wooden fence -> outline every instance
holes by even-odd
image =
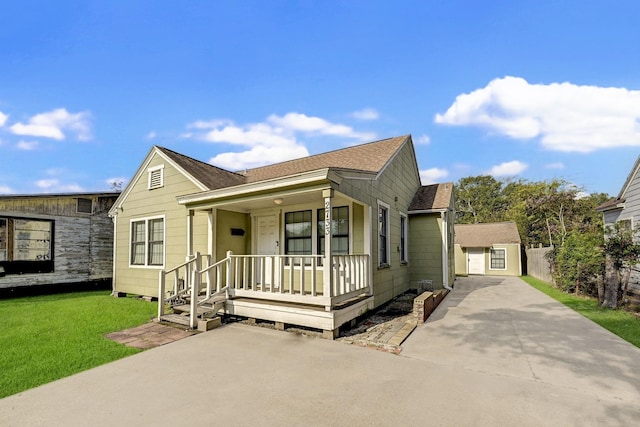
[[[549,283],[553,283],[550,264],[545,256],[553,247],[538,247],[536,248],[529,248],[525,249],[526,257],[527,273],[528,275]]]

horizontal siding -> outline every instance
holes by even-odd
[[[54,250],[54,272],[50,273],[10,275],[0,278],[0,288],[89,282],[97,280],[108,280],[112,278],[113,242],[113,224],[107,213],[117,197],[117,193],[112,196],[101,197],[85,195],[79,197],[93,200],[93,214],[77,213],[77,197],[40,197],[0,200],[0,216],[8,216],[52,220],[54,224],[53,240]]]
[[[421,184],[418,174],[412,145],[406,144],[398,153],[376,180],[364,180],[346,179],[341,182],[339,188],[341,192],[365,205],[372,206],[373,213],[371,235],[373,251],[372,256],[374,292],[374,305],[378,306],[412,287],[410,270],[411,266],[400,264],[400,253],[397,249],[400,244],[400,213],[407,213],[408,207]],[[378,199],[390,206],[389,213],[390,237],[390,268],[378,268],[377,203]]]
[[[425,214],[423,215],[414,215],[410,217],[409,228],[409,263],[411,267],[411,280],[412,286],[416,287],[419,280],[429,280],[433,281],[434,288],[442,288],[443,284],[442,257],[442,236],[441,232],[442,222],[438,214]]]
[[[130,225],[132,220],[165,215],[165,268],[170,268],[185,261],[187,253],[187,211],[185,207],[178,204],[176,200],[177,196],[194,193],[201,190],[178,170],[174,168],[161,157],[154,155],[150,162],[149,167],[164,165],[164,187],[148,190],[148,176],[145,169],[138,181],[134,183],[122,205],[122,210],[117,214],[116,257],[116,268],[115,287],[116,291],[141,295],[157,296],[158,276],[161,267],[129,267],[130,248]],[[196,215],[197,224],[206,224],[206,215]],[[198,237],[197,241],[201,242],[202,237]]]

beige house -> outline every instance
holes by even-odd
[[[429,288],[439,289],[452,287],[455,279],[454,242],[454,200],[453,183],[443,183],[424,186],[417,191],[409,207],[410,228],[409,253],[415,256],[411,261],[411,283],[419,283],[426,280]]]
[[[224,170],[161,147],[152,148],[110,212],[115,225],[114,292],[152,296],[161,299],[159,317],[195,326],[198,320],[219,312],[322,329],[333,337],[341,325],[417,285],[414,280],[425,278],[445,286],[452,280],[441,261],[433,271],[421,264],[424,246],[411,244],[413,238],[424,240],[434,238],[432,250],[442,254],[443,238],[450,238],[450,233],[432,233],[425,238],[410,232],[414,224],[428,223],[427,216],[432,215],[439,226],[450,224],[450,206],[420,206],[414,213],[410,208],[421,185],[411,136],[401,136],[236,173]],[[166,302],[177,312],[185,310],[189,316],[165,313]],[[414,275],[411,269],[419,265],[421,270]]]
[[[518,276],[522,275],[521,248],[521,240],[515,222],[501,222],[499,223],[462,224],[455,225],[455,271],[457,275],[499,275]]]

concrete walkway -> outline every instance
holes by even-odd
[[[431,425],[450,426],[508,426],[635,425],[640,417],[640,351],[516,279],[461,279],[427,323],[417,328],[405,342],[400,356],[346,344],[238,324],[227,325],[207,333],[196,335],[0,400],[0,423],[4,426],[53,426],[170,425],[297,426],[302,425],[343,426]]]

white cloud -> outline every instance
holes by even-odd
[[[311,117],[303,114],[292,112],[282,116],[272,115],[267,118],[267,122],[285,131],[300,132],[313,135],[327,135],[358,139],[363,140],[367,140],[375,138],[375,134],[355,132],[351,127],[340,124],[334,124],[324,119],[317,117]]]
[[[431,139],[428,135],[424,134],[420,136],[416,138],[415,138],[414,142],[419,145],[426,145],[430,143]]]
[[[0,127],[4,126],[4,125],[8,119],[8,115],[4,114],[5,113],[0,112]]]
[[[0,194],[12,194],[16,192],[10,187],[6,185],[1,185],[0,183]]]
[[[379,112],[376,110],[372,108],[367,108],[351,113],[351,116],[359,120],[364,120],[368,121],[373,120],[377,120],[380,116]]]
[[[545,168],[550,169],[554,169],[558,170],[566,168],[565,167],[565,165],[561,162],[554,162],[556,163],[552,163],[545,165]]]
[[[303,145],[294,144],[289,147],[282,146],[278,149],[261,145],[253,147],[250,150],[242,152],[232,152],[222,153],[210,159],[210,163],[214,164],[229,170],[236,170],[247,169],[294,159],[304,157],[309,155],[307,150]]]
[[[217,119],[209,121],[196,121],[186,127],[190,130],[181,136],[185,138],[195,138],[214,143],[224,143],[244,147],[247,151],[222,153],[211,158],[210,162],[224,168],[232,170],[241,170],[298,158],[308,156],[309,152],[303,144],[297,140],[298,135],[311,136],[333,136],[361,140],[373,140],[376,134],[357,132],[350,127],[342,124],[336,124],[318,117],[313,117],[293,112],[282,116],[272,115],[262,122],[239,125],[230,120],[222,119]]]
[[[498,165],[492,167],[486,174],[496,177],[507,176],[514,176],[520,174],[528,168],[528,165],[522,162],[515,160],[516,161],[505,162]]]
[[[78,140],[87,140],[91,139],[90,116],[88,112],[70,113],[65,108],[60,108],[44,113],[38,114],[30,118],[27,124],[17,123],[11,126],[10,129],[14,134],[37,137],[44,137],[58,140],[62,140],[66,139],[66,133],[73,133]]]
[[[36,141],[27,141],[21,140],[16,144],[16,148],[27,151],[33,150],[38,147],[38,142]]]
[[[150,140],[154,139],[158,136],[157,135],[155,131],[150,131],[145,137],[145,139]]]
[[[531,84],[522,78],[506,76],[492,81],[485,87],[456,97],[455,101],[444,114],[436,114],[435,123],[462,126],[479,126],[514,139],[524,139],[539,138],[543,146],[551,150],[570,152],[590,152],[605,148],[640,145],[640,91],[621,88],[609,88],[593,86],[579,86],[571,83]]]
[[[450,173],[446,169],[438,168],[432,168],[428,169],[419,171],[422,184],[425,185],[433,184],[439,182],[440,179],[446,177]]]
[[[46,192],[79,192],[84,191],[82,187],[76,184],[65,184],[61,183],[58,179],[53,178],[51,179],[44,179],[38,180],[34,183],[41,191]]]

